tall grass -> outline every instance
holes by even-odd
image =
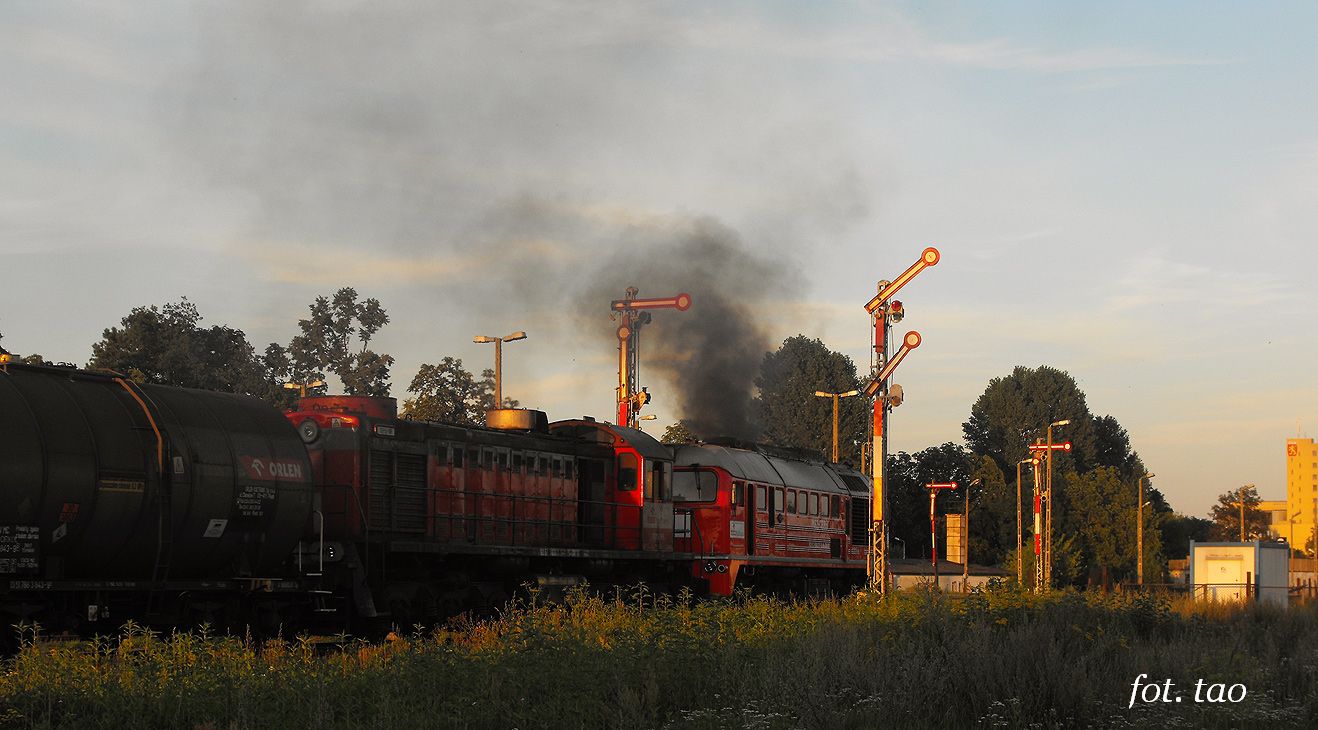
[[[1011,591],[976,593],[964,598],[911,590],[880,600],[865,596],[803,604],[748,597],[719,602],[655,597],[640,589],[608,600],[580,591],[558,604],[513,603],[495,620],[400,636],[379,644],[346,641],[328,651],[305,639],[257,644],[247,638],[193,633],[159,635],[130,624],[117,636],[72,644],[47,644],[27,626],[20,653],[4,662],[0,678],[0,728],[75,728],[436,727],[866,728],[879,727],[1165,727],[1318,726],[1318,609],[1215,608],[1156,597],[1066,593],[1038,596]],[[1127,708],[1133,679],[1143,672],[1151,683],[1171,679],[1185,700]],[[1239,704],[1195,704],[1192,691],[1196,679],[1246,685],[1249,695]]]

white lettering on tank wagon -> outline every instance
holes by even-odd
[[[257,457],[244,456],[240,458],[246,473],[250,478],[266,481],[291,480],[301,480],[303,476],[303,470],[300,462],[292,460],[264,459]]]

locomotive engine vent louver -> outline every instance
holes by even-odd
[[[492,429],[515,431],[528,431],[540,433],[548,433],[548,422],[546,414],[541,411],[529,409],[492,409],[486,411],[486,426]]]

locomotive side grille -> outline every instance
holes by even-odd
[[[424,532],[426,515],[426,472],[427,460],[425,454],[398,453],[373,448],[370,452],[369,481],[369,522],[371,529],[411,532]]]
[[[396,467],[397,481],[394,493],[394,530],[423,532],[425,527],[426,509],[426,473],[427,457],[423,454],[398,453]]]
[[[852,498],[851,503],[850,526],[850,540],[853,545],[869,545],[868,531],[869,527],[870,503],[869,499],[860,499]]]
[[[391,510],[391,487],[393,480],[393,453],[385,451],[372,449],[369,454],[368,493],[368,503],[369,527],[373,530],[388,530],[392,527]]]

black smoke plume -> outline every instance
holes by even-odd
[[[791,287],[786,266],[746,247],[734,232],[713,220],[699,220],[662,233],[649,233],[595,271],[580,301],[579,315],[612,343],[617,343],[615,327],[601,327],[602,314],[609,301],[623,298],[627,286],[637,286],[640,298],[665,297],[684,292],[692,296],[691,308],[684,312],[662,309],[653,311],[653,321],[640,331],[640,382],[648,386],[657,403],[672,402],[677,413],[702,437],[731,436],[752,441],[759,434],[752,407],[753,382],[771,342],[765,322],[769,305]],[[653,384],[656,374],[662,384]]]

